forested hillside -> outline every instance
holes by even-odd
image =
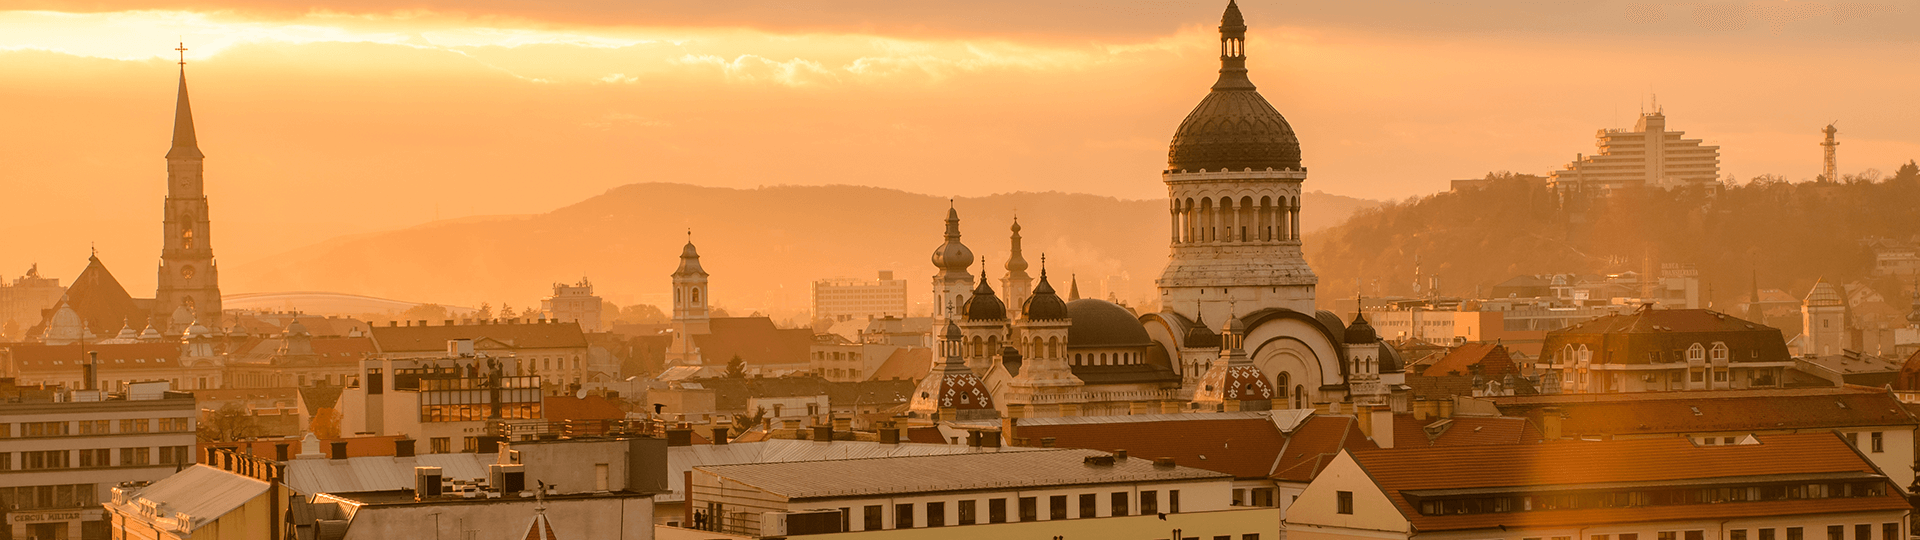
[[[1644,260],[1695,264],[1717,307],[1726,308],[1746,298],[1755,272],[1761,288],[1780,288],[1797,295],[1805,292],[1818,277],[1841,282],[1870,277],[1874,256],[1860,241],[1871,236],[1907,240],[1920,233],[1920,168],[1910,161],[1889,178],[1829,183],[1785,183],[1772,176],[1718,190],[1645,190],[1604,198],[1558,197],[1537,181],[1511,175],[1489,175],[1495,181],[1483,188],[1441,193],[1358,211],[1349,221],[1307,237],[1306,253],[1322,283],[1319,296],[1323,305],[1355,295],[1356,277],[1367,295],[1412,294],[1417,256],[1422,274],[1439,276],[1441,295],[1471,295],[1518,274],[1578,272],[1603,273],[1642,269]]]

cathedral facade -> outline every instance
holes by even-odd
[[[958,210],[949,210],[945,240],[934,252],[937,329],[951,319],[961,342],[950,354],[984,381],[993,408],[1006,417],[1050,417],[1289,408],[1340,411],[1344,408],[1389,405],[1404,382],[1398,357],[1360,316],[1348,324],[1330,312],[1315,309],[1316,276],[1303,257],[1299,227],[1302,185],[1307,178],[1298,138],[1283,115],[1258,93],[1246,69],[1246,26],[1239,8],[1230,1],[1220,27],[1220,67],[1215,84],[1175,131],[1162,179],[1168,188],[1170,261],[1159,279],[1160,311],[1141,314],[1099,299],[1062,299],[1049,281],[1043,256],[1038,280],[1028,291],[1018,223],[1013,225],[1012,252],[1001,287],[1017,302],[1007,303],[989,284],[984,263],[977,283],[968,269],[973,253],[961,243]]]

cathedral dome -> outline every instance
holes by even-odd
[[[1153,344],[1143,325],[1131,312],[1120,306],[1103,300],[1087,298],[1073,301],[1066,304],[1072,323],[1069,329],[1068,342],[1073,348],[1098,347],[1131,347]]]
[[[681,256],[682,261],[674,275],[687,276],[691,276],[695,275],[702,276],[708,275],[702,268],[696,248],[689,240],[683,248],[683,252]]]
[[[1208,95],[1194,108],[1178,127],[1170,145],[1168,170],[1172,171],[1231,170],[1300,169],[1301,154],[1298,139],[1287,120],[1258,92],[1247,76],[1245,65],[1244,38],[1246,27],[1236,4],[1229,4],[1220,27],[1222,38],[1222,65],[1219,78]]]
[[[945,242],[934,251],[931,258],[932,264],[943,271],[949,272],[966,273],[969,266],[974,259],[974,254],[969,248],[960,242],[959,221],[956,210],[950,207],[946,225]]]
[[[962,317],[967,321],[1004,321],[1007,316],[1005,304],[998,298],[989,284],[983,267],[981,280],[961,309]]]
[[[1025,319],[1032,320],[1058,320],[1067,319],[1071,316],[1066,302],[1059,297],[1048,281],[1047,274],[1043,267],[1039,283],[1035,289],[1032,296],[1027,299],[1022,311]]]

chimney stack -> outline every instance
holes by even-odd
[[[397,439],[394,441],[395,447],[395,457],[400,458],[415,457],[415,445],[416,441],[411,439]]]
[[[84,385],[84,390],[98,390],[97,384],[98,374],[98,363],[99,365],[98,351],[88,351],[88,363],[83,367]]]
[[[289,443],[277,443],[275,446],[275,460],[283,462],[288,461],[290,457],[290,447]]]
[[[882,427],[878,428],[879,442],[882,444],[899,444],[901,441],[899,429],[889,424]]]
[[[330,442],[330,459],[339,460],[343,460],[347,458],[347,443],[343,441]]]
[[[668,446],[672,447],[691,446],[691,440],[692,430],[683,425],[679,425],[668,429],[665,432]]]
[[[711,432],[712,445],[725,445],[729,443],[730,429],[727,427],[714,427]]]
[[[1556,407],[1547,407],[1542,410],[1542,426],[1541,426],[1543,438],[1549,441],[1561,439],[1563,435],[1562,430],[1562,412],[1560,408]]]
[[[813,427],[813,440],[820,442],[831,442],[833,437],[833,427],[830,425],[824,425]]]

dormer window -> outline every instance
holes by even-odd
[[[1706,358],[1706,350],[1701,344],[1695,343],[1686,351],[1686,358],[1689,363],[1694,363],[1703,362]]]

